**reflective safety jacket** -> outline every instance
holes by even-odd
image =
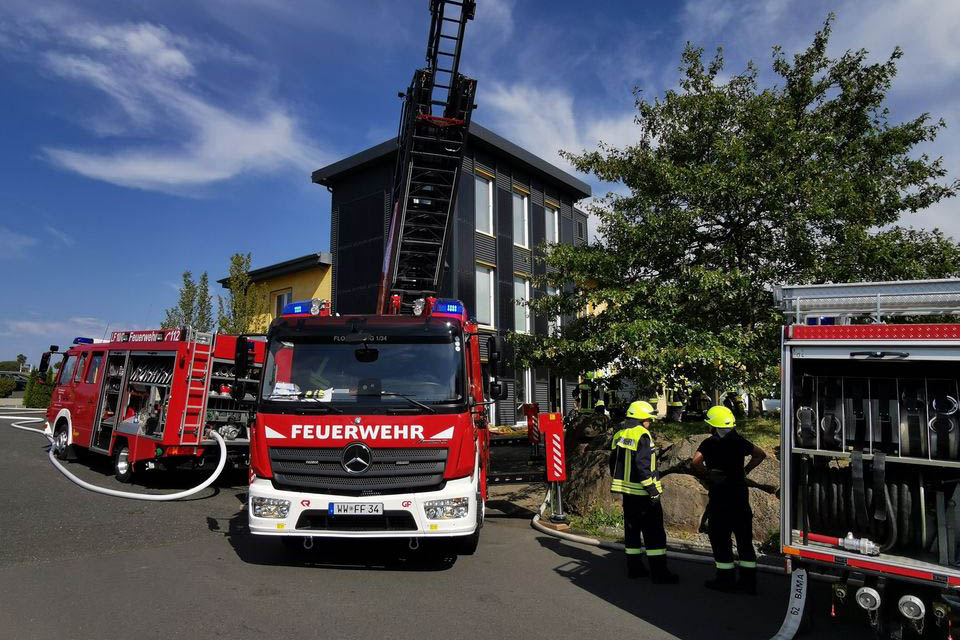
[[[649,431],[641,425],[637,425],[619,430],[614,434],[609,463],[612,479],[611,492],[656,497],[663,491],[656,465],[656,452],[653,445],[653,438]],[[628,423],[636,421],[628,419]]]

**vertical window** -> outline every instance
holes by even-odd
[[[527,279],[514,276],[514,306],[515,318],[514,323],[515,331],[525,333],[530,333],[530,318],[529,307],[522,303],[528,301],[530,296],[530,283]]]
[[[534,394],[533,369],[515,369],[515,395],[514,399],[516,407],[515,416],[516,425],[526,425],[526,418],[522,410],[522,405],[534,402]],[[541,409],[546,409],[542,406]]]
[[[275,313],[274,318],[281,316],[284,308],[288,304],[292,302],[292,289],[288,289],[288,290],[275,293]]]
[[[61,366],[60,375],[58,384],[66,384],[70,381],[73,374],[76,363],[76,356],[66,356]]]
[[[476,174],[475,179],[475,206],[476,230],[485,233],[492,235],[494,234],[493,216],[493,204],[492,181]]]
[[[495,326],[494,319],[494,290],[495,286],[494,269],[480,265],[476,265],[476,317],[478,324],[491,327]]]
[[[512,195],[513,219],[513,243],[521,247],[528,248],[528,197],[514,191]]]
[[[99,379],[99,370],[102,362],[103,352],[94,352],[86,379],[86,382],[93,384],[97,383]]]
[[[548,322],[548,335],[553,336],[559,335],[561,326],[561,318],[558,314]],[[558,288],[549,285],[546,290],[548,296],[554,296],[558,295]]]
[[[76,371],[75,382],[82,382],[83,375],[84,371],[84,367],[87,360],[89,354],[85,352],[81,354],[81,355],[78,363],[76,367]]]
[[[545,215],[545,238],[547,243],[555,243],[559,242],[559,214],[557,209],[547,204],[544,209]]]
[[[578,220],[576,223],[577,227],[577,239],[581,240],[585,240],[586,236],[585,225],[583,221]]]

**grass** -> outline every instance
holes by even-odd
[[[570,514],[569,518],[573,529],[598,537],[611,538],[610,528],[622,530],[624,526],[624,521],[622,511],[619,507],[611,508],[605,508],[597,505],[584,515]]]
[[[778,417],[756,417],[738,421],[736,428],[740,434],[761,448],[772,448],[779,444],[780,434],[780,421]],[[660,442],[681,440],[685,437],[709,432],[709,427],[701,421],[681,422],[662,421],[655,424],[653,428],[655,438]]]

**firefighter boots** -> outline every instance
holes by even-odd
[[[717,568],[716,575],[713,579],[705,581],[704,585],[706,588],[722,592],[733,592],[736,590],[735,577],[735,568]]]
[[[643,562],[643,556],[636,554],[629,554],[627,557],[627,575],[628,579],[644,578],[649,576],[650,574]]]
[[[675,574],[669,571],[667,567],[665,555],[649,556],[651,579],[654,584],[677,584],[680,578]]]

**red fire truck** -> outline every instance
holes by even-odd
[[[218,448],[208,432],[215,429],[228,444],[228,462],[236,466],[246,465],[248,457],[248,428],[264,352],[263,342],[243,341],[252,352],[246,375],[238,379],[233,371],[237,337],[199,332],[188,329],[113,332],[109,341],[78,337],[65,353],[54,347],[41,358],[40,371],[47,370],[52,354],[63,357],[46,417],[56,455],[63,460],[80,448],[112,457],[117,480],[129,482],[135,470],[186,465],[202,466],[207,456],[218,456]]]
[[[257,416],[251,435],[249,525],[253,534],[278,536],[310,546],[314,537],[388,537],[445,539],[464,554],[475,551],[484,514],[489,439],[486,395],[502,399],[504,387],[481,369],[481,335],[461,302],[439,296],[445,249],[449,239],[476,84],[458,71],[465,24],[474,17],[474,0],[435,0],[429,4],[432,18],[427,54],[428,67],[416,71],[403,105],[393,199],[394,206],[375,315],[331,316],[325,300],[292,303],[270,327]],[[496,368],[503,349],[498,335],[485,342],[490,367]],[[237,372],[242,375],[246,349],[244,336],[238,340]]]
[[[782,347],[782,439],[781,548],[794,565],[811,564],[834,575],[832,614],[848,601],[861,607],[880,637],[901,637],[905,630],[926,637],[949,637],[960,608],[960,433],[960,323],[885,323],[890,317],[916,321],[918,316],[943,316],[960,311],[960,279],[904,282],[786,286],[776,289],[777,301],[787,318]]]

